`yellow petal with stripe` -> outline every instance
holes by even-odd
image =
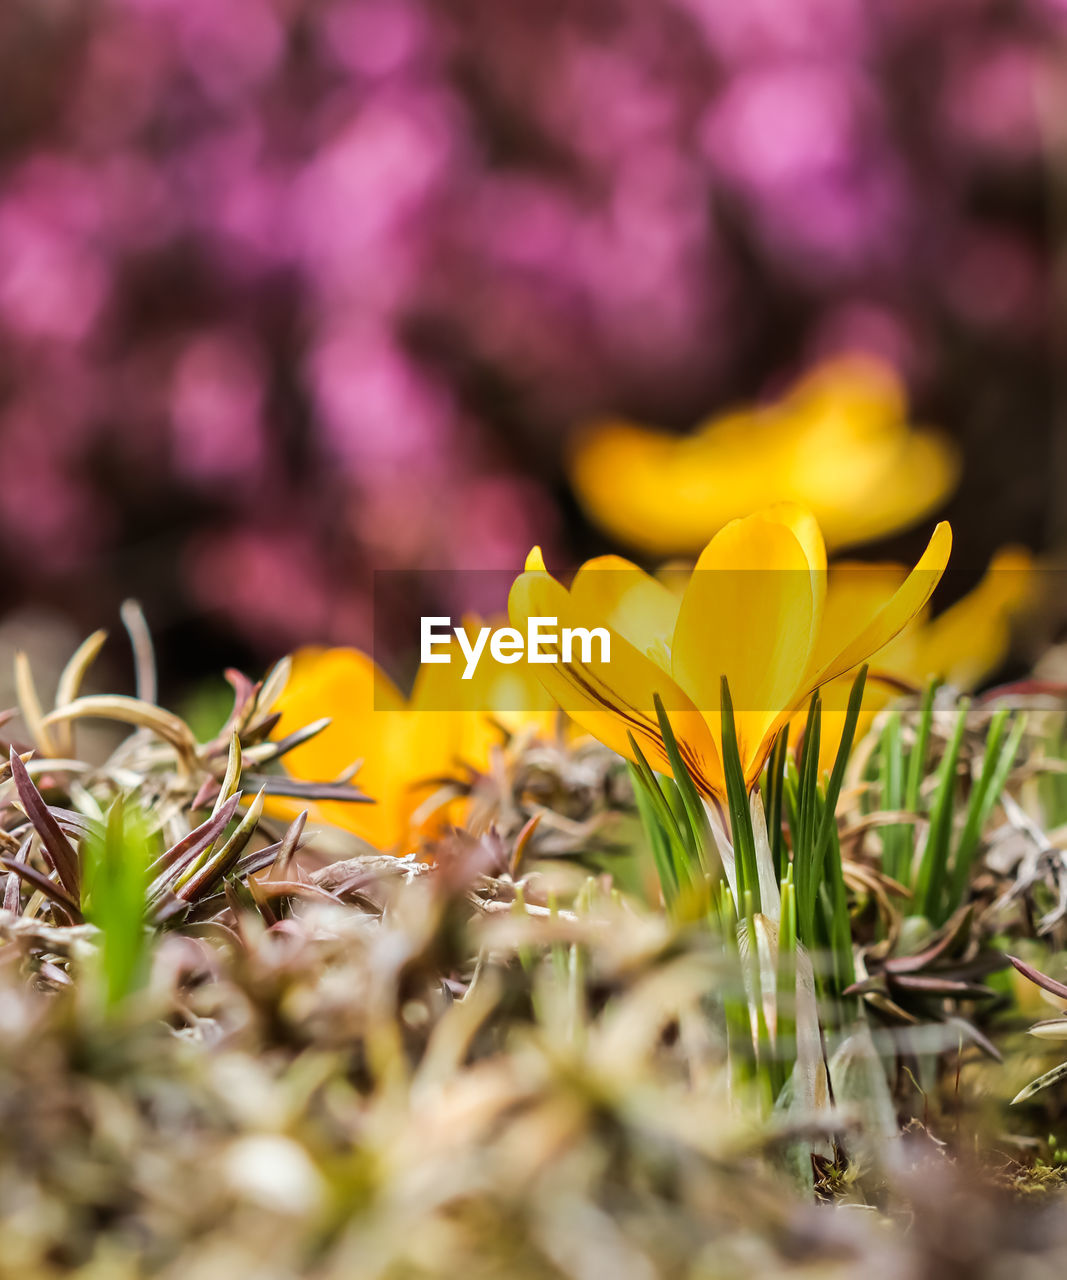
[[[1010,652],[1013,620],[1029,606],[1036,592],[1037,573],[1032,556],[1026,549],[1010,547],[996,553],[979,585],[935,618],[917,634],[911,675],[919,683],[933,676],[948,680],[963,691],[973,689],[1002,665]]]
[[[726,675],[730,686],[742,764],[750,781],[760,764],[759,751],[768,729],[784,706],[791,706],[808,665],[820,621],[825,583],[825,549],[811,514],[790,504],[730,524],[715,536],[700,557],[682,601],[672,645],[672,672],[718,733],[721,676]]]
[[[661,667],[619,634],[606,626],[604,618],[579,606],[562,585],[539,566],[521,574],[510,589],[509,610],[512,625],[524,633],[530,617],[553,617],[561,628],[606,628],[610,639],[609,661],[604,661],[600,646],[592,643],[586,656],[578,648],[570,661],[536,665],[535,672],[553,698],[578,724],[622,757],[634,759],[626,734],[631,733],[654,768],[662,772],[671,772],[652,700],[657,692],[665,703],[681,750],[698,788],[707,796],[722,792],[722,776],[718,750],[698,709]],[[544,565],[539,555],[531,555],[527,565]]]
[[[867,661],[905,628],[926,606],[947,565],[952,543],[951,529],[946,521],[937,525],[920,560],[904,581],[881,607],[843,643],[840,635],[821,636],[816,648],[811,669],[804,682],[805,694]]]
[[[619,556],[605,555],[586,562],[576,573],[570,588],[570,597],[575,608],[591,617],[598,617],[669,674],[670,668],[670,648],[681,600],[661,583],[627,560]]]

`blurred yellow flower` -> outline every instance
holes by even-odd
[[[1032,555],[1024,548],[1006,547],[994,556],[983,578],[973,590],[933,619],[925,607],[914,620],[873,658],[856,737],[866,732],[877,713],[906,687],[921,688],[932,678],[944,680],[963,692],[971,691],[1000,667],[1010,653],[1012,621],[1034,600],[1036,571]],[[904,565],[843,562],[829,569],[825,625],[841,634],[869,614],[886,592],[894,590],[907,576]],[[825,691],[819,763],[823,769],[831,769],[843,729],[849,682],[839,681]],[[798,716],[791,730],[794,742],[803,728],[803,717]]]
[[[776,734],[815,689],[848,672],[882,648],[922,610],[946,566],[952,541],[948,524],[939,524],[916,568],[900,583],[883,591],[874,607],[849,626],[825,625],[826,552],[814,515],[795,504],[781,504],[727,525],[708,543],[680,596],[624,559],[609,555],[584,564],[568,590],[548,574],[536,547],[510,592],[509,611],[513,626],[524,631],[531,617],[554,617],[561,627],[607,627],[610,637],[609,661],[591,645],[589,654],[535,668],[548,690],[576,722],[619,754],[632,759],[627,733],[631,733],[655,769],[671,772],[653,704],[653,694],[661,694],[681,751],[699,790],[708,798],[726,793],[721,759],[720,678],[727,675],[734,704],[739,748],[747,785],[753,786]]]
[[[854,356],[828,363],[808,375],[776,404],[738,411],[710,421],[689,436],[679,437],[625,422],[607,421],[593,426],[579,438],[571,459],[571,478],[577,497],[593,520],[625,543],[653,556],[693,553],[722,525],[774,501],[794,501],[812,510],[831,549],[870,541],[913,524],[936,509],[954,489],[959,473],[958,451],[942,433],[908,424],[903,388],[892,368],[870,357]]]
[[[285,756],[288,772],[295,778],[311,781],[332,780],[358,760],[363,760],[355,782],[375,803],[319,802],[310,807],[312,820],[345,828],[381,850],[404,851],[416,845],[419,835],[437,834],[447,822],[461,820],[455,805],[436,807],[423,819],[417,811],[440,787],[442,778],[458,775],[465,764],[480,771],[488,767],[491,748],[504,740],[499,726],[512,733],[531,727],[544,734],[553,733],[557,716],[550,698],[525,667],[511,668],[484,661],[470,681],[461,680],[462,661],[420,667],[410,699],[406,699],[367,654],[353,648],[308,648],[295,653],[290,681],[274,708],[282,714],[274,736],[281,737],[325,716],[332,720],[326,729]],[[267,808],[278,816],[295,816],[304,804],[275,797]]]

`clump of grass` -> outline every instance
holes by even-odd
[[[479,819],[402,859],[365,849],[324,865],[315,829],[265,816],[263,800],[292,791],[270,709],[285,667],[258,684],[234,675],[234,712],[208,742],[155,703],[143,642],[138,699],[79,698],[83,651],[51,712],[27,702],[33,741],[16,741],[0,776],[0,1011],[0,1198],[5,1260],[21,1276],[183,1274],[369,1275],[658,1276],[870,1271],[892,1251],[904,1273],[923,1273],[950,1249],[961,1268],[999,1264],[1027,1249],[1052,1268],[1067,1255],[1067,1207],[1043,1201],[1041,1235],[965,1162],[1012,1163],[1011,1192],[1049,1182],[1059,1091],[1052,1077],[1006,1120],[1022,1058],[1010,988],[990,967],[1010,938],[1041,946],[1026,886],[1052,877],[1057,834],[1040,828],[1024,784],[1036,776],[1034,740],[1011,710],[948,706],[943,696],[892,712],[862,744],[852,743],[865,677],[856,678],[843,744],[831,771],[818,776],[822,707],[816,697],[798,742],[779,737],[754,798],[745,790],[726,688],[723,695],[726,803],[705,805],[684,770],[663,705],[656,707],[674,778],[658,776],[638,752],[628,792],[622,762],[587,744],[514,740],[493,779],[467,780]],[[78,759],[76,739],[54,736],[88,714],[118,715],[134,731],[103,764]],[[635,804],[647,839],[620,849]],[[868,1206],[864,1216],[815,1208],[815,1199]],[[348,782],[301,792],[360,799]]]
[[[141,612],[129,602],[122,611],[133,645],[138,695],[80,695],[83,680],[105,637],[98,632],[81,646],[60,676],[54,708],[44,712],[26,655],[18,655],[16,672],[22,718],[32,741],[11,741],[0,778],[11,783],[0,797],[0,864],[6,871],[3,906],[15,915],[70,926],[89,920],[100,926],[108,953],[105,969],[120,989],[133,982],[141,960],[133,937],[144,921],[153,931],[216,920],[227,914],[234,894],[248,894],[269,921],[275,918],[272,901],[307,889],[286,879],[301,839],[305,817],[281,826],[264,814],[270,796],[367,802],[352,782],[313,784],[289,778],[280,767],[286,753],[324,728],[323,721],[276,741],[270,737],[279,719],[272,708],[287,679],[289,664],[283,660],[259,683],[235,671],[226,673],[234,691],[233,709],[219,733],[202,743],[180,717],[154,702],[157,683],[150,642]],[[101,764],[78,758],[74,726],[85,718],[101,718],[129,726],[133,730]]]
[[[900,711],[890,710],[870,766],[878,781],[872,791],[882,812],[908,814],[908,822],[886,822],[881,826],[884,873],[911,893],[910,910],[936,927],[945,923],[967,900],[980,842],[1008,780],[1026,730],[1026,717],[1003,704],[992,712],[983,738],[971,743],[966,757],[963,749],[971,712],[971,701],[962,698],[951,717],[939,761],[929,758],[935,709],[936,682],[928,684],[916,716],[905,737]]]
[[[701,916],[724,948],[741,980],[722,998],[735,1078],[751,1080],[769,1105],[790,1085],[809,1102],[829,1097],[824,1031],[847,1024],[849,1012],[838,1004],[854,977],[848,903],[834,815],[860,711],[867,668],[856,675],[834,768],[824,783],[818,776],[822,698],[813,695],[798,760],[790,759],[786,729],[772,751],[759,788],[751,796],[744,780],[728,681],[722,683],[722,747],[727,796],[724,815],[702,801],[686,767],[662,702],[656,698],[656,710],[673,777],[656,776],[632,735],[634,791],[655,860],[664,902],[676,916]],[[816,993],[824,997],[821,1020],[813,1016]]]
[[[633,741],[635,790],[667,910],[678,920],[701,918],[735,960],[740,979],[722,993],[722,1015],[738,1077],[756,1081],[761,1097],[794,1105],[797,1080],[808,1080],[807,1103],[821,1095],[828,1104],[835,1087],[848,1089],[842,1062],[867,1058],[862,1095],[849,1098],[871,1132],[886,1133],[893,1105],[929,1121],[932,1103],[964,1050],[999,1059],[993,1020],[1001,987],[985,981],[1009,962],[998,947],[1005,924],[1002,898],[989,900],[983,861],[995,815],[1018,809],[1006,792],[1026,737],[1027,716],[1006,703],[988,710],[963,699],[948,709],[931,683],[911,718],[893,709],[856,753],[852,750],[866,676],[860,671],[852,691],[840,748],[830,773],[820,779],[821,699],[813,697],[799,747],[791,751],[785,732],[775,745],[757,791],[750,798],[741,776],[729,691],[724,687],[722,737],[727,794],[723,821],[699,799],[681,760],[662,706],[657,708],[674,778],[657,777]],[[817,995],[816,1057],[797,1075],[804,1037],[797,1021],[806,969]]]

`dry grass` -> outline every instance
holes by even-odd
[[[877,1277],[1050,1276],[1067,1264],[1067,1209],[1056,1133],[1064,1108],[1055,1090],[1015,1112],[1009,1098],[1049,1061],[1021,1033],[1034,1014],[1026,989],[986,963],[1006,941],[1040,952],[1039,931],[1056,938],[1059,865],[1032,800],[1046,736],[1031,734],[1010,803],[985,832],[967,910],[938,933],[916,929],[902,897],[878,878],[878,826],[865,820],[858,772],[839,814],[865,1005],[882,1064],[853,1048],[830,1072],[838,1106],[807,1114],[765,1102],[730,1071],[722,999],[741,984],[707,922],[670,922],[653,898],[624,774],[598,749],[522,740],[503,749],[489,777],[473,779],[471,828],[439,839],[421,858],[394,859],[357,847],[343,861],[325,861],[338,835],[245,820],[248,840],[192,893],[174,878],[141,929],[145,969],[117,999],[107,995],[107,941],[123,924],[80,908],[91,814],[122,792],[154,819],[160,847],[182,842],[248,780],[285,785],[271,756],[269,703],[261,688],[237,678],[234,717],[210,744],[141,708],[138,727],[103,764],[73,767],[43,758],[54,741],[16,741],[37,781],[9,777],[0,788],[0,838],[10,867],[0,919],[0,1274],[26,1280],[57,1276],[204,1278],[481,1278],[585,1280],[797,1275]],[[874,1126],[857,1081],[873,1062],[892,1088],[888,1125]],[[209,869],[232,838],[238,814],[201,851]],[[980,708],[966,750],[979,749]]]

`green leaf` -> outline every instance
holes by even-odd
[[[1012,727],[1002,748],[1009,708],[1002,707],[992,717],[987,735],[982,766],[978,781],[971,793],[963,828],[954,853],[949,904],[946,908],[949,914],[961,904],[966,893],[974,860],[987,822],[1003,791],[1026,727],[1025,718],[1019,717]]]
[[[968,699],[962,699],[952,735],[938,771],[937,782],[930,812],[930,823],[916,879],[915,902],[917,912],[935,924],[941,924],[947,916],[944,909],[948,860],[956,793],[956,771],[970,703]]]
[[[800,832],[798,842],[803,849],[808,867],[805,878],[809,891],[813,894],[810,858],[814,855],[814,841],[817,804],[818,764],[821,741],[821,724],[822,700],[818,690],[810,700],[800,762],[798,796],[800,815]]]
[[[83,899],[84,915],[101,930],[101,967],[105,999],[108,1007],[115,1007],[143,985],[147,975],[151,938],[145,922],[147,875],[151,854],[147,820],[138,810],[126,804],[121,797],[112,804],[103,827],[94,823],[84,845],[86,878]]]
[[[721,681],[721,712],[723,763],[735,856],[737,896],[739,905],[747,903],[746,894],[750,894],[754,910],[761,911],[761,905],[754,836],[748,794],[739,752],[733,707],[727,679],[724,674]]]
[[[253,800],[247,811],[229,838],[221,848],[212,853],[210,846],[196,862],[173,881],[173,888],[178,897],[188,902],[194,902],[215,890],[224,877],[232,871],[244,849],[254,834],[262,813],[264,793],[262,789]]]
[[[821,699],[814,694],[808,716],[799,774],[786,773],[785,803],[789,814],[794,849],[793,864],[796,889],[799,940],[813,953],[831,950],[833,979],[826,990],[842,990],[853,968],[847,900],[836,836],[836,809],[850,754],[861,707],[867,669],[865,665],[858,671],[852,685],[841,739],[824,795],[820,792],[818,776],[818,755],[821,730]],[[826,974],[819,981],[826,986]]]
[[[677,883],[671,858],[662,829],[647,794],[643,777],[635,764],[630,763],[630,770],[638,812],[651,849],[665,905],[670,910],[677,896]]]
[[[823,883],[827,916],[827,939],[830,952],[834,981],[833,987],[835,995],[839,995],[855,981],[855,967],[852,938],[852,927],[849,915],[847,891],[844,880],[839,841],[836,829],[832,829],[826,853],[826,872]]]
[[[798,769],[795,776],[791,810],[791,828],[793,847],[793,864],[797,895],[800,936],[806,945],[814,946],[814,910],[818,888],[818,876],[815,866],[815,837],[818,802],[818,741],[821,734],[821,701],[817,692],[810,701]]]
[[[935,679],[928,682],[923,694],[915,744],[909,756],[907,781],[905,791],[905,807],[912,813],[918,812],[921,785],[925,772],[927,752],[932,727],[934,699],[939,682]]]
[[[668,714],[658,692],[654,697],[654,704],[666,752],[671,765],[673,776],[687,815],[691,850],[707,871],[712,840],[710,826],[704,805],[681,754]]]
[[[819,846],[816,851],[817,859],[821,860],[836,820],[836,807],[851,751],[862,703],[868,667],[865,663],[858,670],[851,689],[839,747],[827,786],[821,827],[819,831]]]
[[[902,809],[904,802],[904,776],[905,760],[902,743],[900,713],[893,711],[888,714],[880,745],[879,769],[882,810],[894,812]],[[884,871],[894,880],[907,884],[910,872],[911,828],[900,823],[887,823],[881,829]]]
[[[795,1056],[796,982],[797,916],[796,890],[790,865],[781,886],[781,912],[778,943],[777,1007],[776,1050],[780,1056]]]
[[[783,854],[782,819],[789,732],[789,727],[787,723],[777,736],[769,758],[765,776],[766,810],[773,865],[776,877],[781,881],[783,874],[782,860]]]
[[[685,842],[678,820],[653,771],[635,739],[630,734],[630,743],[635,759],[631,767],[640,814],[651,843],[665,901],[670,907],[675,904],[682,886],[691,883],[699,871]]]

